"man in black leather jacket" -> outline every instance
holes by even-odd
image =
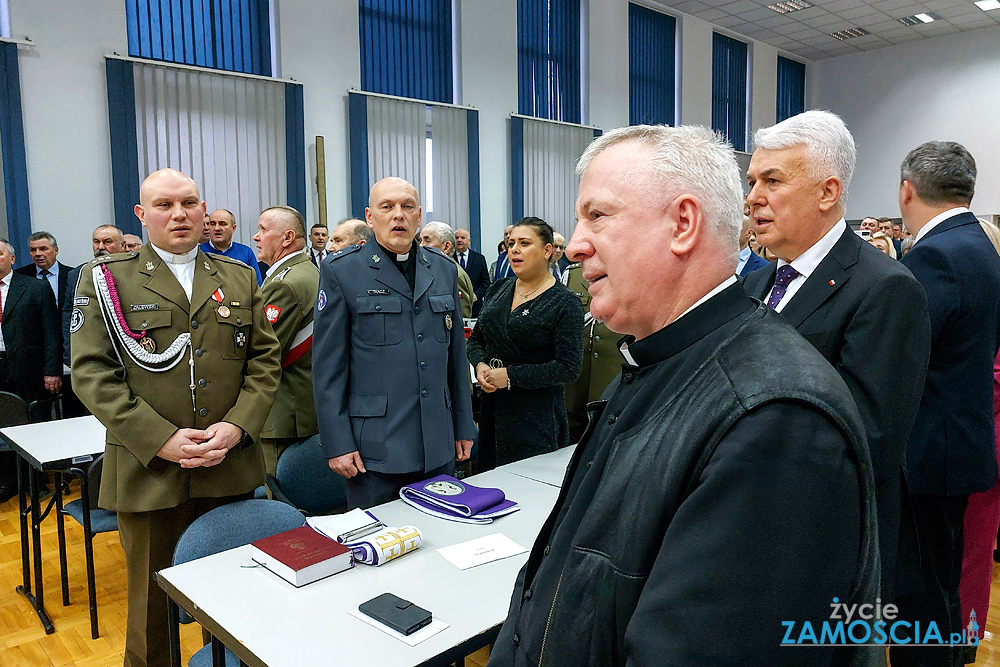
[[[846,385],[819,353],[778,316],[745,294],[735,279],[742,206],[740,176],[732,150],[706,129],[637,126],[616,130],[596,140],[582,156],[576,228],[567,254],[581,263],[592,297],[590,312],[626,337],[622,374],[591,409],[589,426],[573,457],[559,497],[515,586],[509,615],[495,646],[489,665],[851,665],[884,663],[884,647],[781,646],[809,620],[818,636],[834,600],[850,605],[876,602],[879,573],[873,478],[860,418]]]

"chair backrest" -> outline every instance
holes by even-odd
[[[318,434],[285,449],[278,461],[274,478],[280,491],[296,508],[309,515],[321,515],[334,513],[346,509],[346,480],[332,471],[323,452]]]
[[[29,419],[32,423],[43,422],[62,419],[62,393],[57,393],[48,395],[41,399],[31,402],[28,406]]]
[[[5,427],[22,425],[30,423],[28,405],[26,401],[19,396],[10,392],[0,391],[0,428]]]
[[[87,472],[89,505],[92,509],[98,507],[99,496],[104,454],[102,453],[86,468]]]
[[[173,565],[190,561],[250,543],[303,525],[303,516],[294,508],[284,503],[265,499],[251,499],[232,503],[213,509],[197,519],[183,532],[174,550]]]

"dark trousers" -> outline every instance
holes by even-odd
[[[128,609],[124,666],[129,667],[169,667],[169,647],[166,594],[152,578],[154,573],[171,566],[174,549],[182,533],[198,517],[219,506],[251,496],[241,495],[221,498],[192,498],[173,508],[138,513],[118,512],[120,540],[126,559]]]
[[[398,499],[399,490],[405,485],[421,481],[442,474],[453,475],[455,470],[455,461],[430,471],[419,471],[411,473],[395,474],[389,474],[372,471],[361,473],[347,480],[347,497],[348,509],[362,508],[366,509]]]
[[[961,633],[963,628],[959,593],[962,565],[964,516],[969,496],[951,496],[910,495],[910,500],[918,536],[924,585],[923,592],[898,597],[896,601],[901,621],[920,621],[921,637],[916,640],[921,642],[930,622],[935,622],[943,639],[947,642],[952,633]],[[892,667],[925,666],[959,667],[964,664],[964,647],[905,647],[895,645],[889,650]]]

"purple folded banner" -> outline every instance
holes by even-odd
[[[494,488],[476,486],[447,475],[439,475],[423,481],[405,486],[400,490],[400,498],[408,504],[428,514],[453,521],[478,524],[489,524],[495,518],[520,510],[514,501],[506,499],[502,490]]]

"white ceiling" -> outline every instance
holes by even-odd
[[[779,0],[660,0],[662,4],[753,39],[761,41],[808,59],[816,60],[886,47],[926,38],[935,37],[1000,25],[1000,9],[984,12],[969,0],[810,0],[812,7],[781,15],[766,6]],[[900,18],[924,12],[936,14],[942,18],[931,23],[906,26],[899,22]],[[863,28],[872,34],[841,41],[829,34],[849,28]]]

